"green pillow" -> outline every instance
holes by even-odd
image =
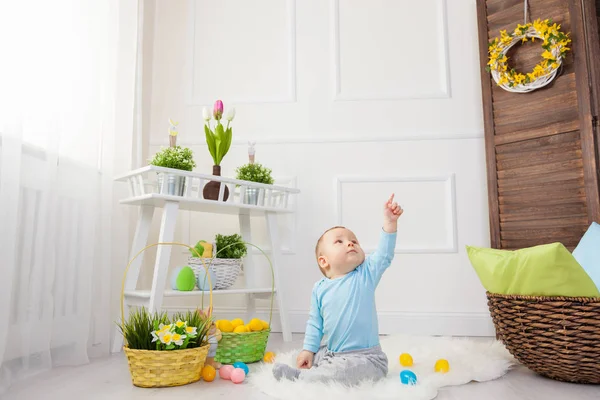
[[[542,296],[591,297],[600,297],[600,293],[592,280],[567,249],[560,242],[512,251],[466,246],[469,258],[485,289],[491,293],[502,294]]]

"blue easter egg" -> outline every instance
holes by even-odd
[[[402,384],[409,385],[416,385],[417,381],[417,377],[416,376],[412,371],[408,370],[403,370],[400,374],[400,379]]]
[[[248,375],[249,371],[249,369],[247,365],[245,363],[241,362],[235,362],[233,365],[234,368],[238,368],[243,369],[246,375]]]
[[[171,289],[174,290],[178,290],[176,281],[179,274],[183,268],[184,267],[180,266],[175,268],[174,268],[171,273],[170,280]]]
[[[209,272],[208,277],[206,273],[206,269],[203,267],[198,269],[198,275],[196,281],[199,290],[204,291],[208,291],[215,288],[217,279],[216,275],[212,268],[209,268]],[[209,280],[210,277],[210,282]]]

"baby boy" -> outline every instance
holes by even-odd
[[[297,369],[284,364],[275,364],[273,370],[274,378],[282,379],[324,382],[333,381],[349,385],[355,384],[362,380],[378,380],[386,376],[388,371],[388,361],[379,344],[378,323],[375,301],[375,290],[384,272],[390,265],[393,259],[396,240],[397,221],[404,211],[395,201],[393,193],[384,206],[384,221],[377,250],[367,258],[353,232],[343,227],[335,227],[326,231],[316,243],[316,256],[319,267],[325,277],[315,284],[312,292],[310,313],[306,328],[303,350],[297,357]],[[320,346],[323,335],[327,335],[326,345]]]

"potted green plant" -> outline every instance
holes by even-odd
[[[221,122],[223,117],[224,106],[222,100],[217,100],[214,105],[212,114],[206,106],[203,110],[203,119],[206,121],[204,126],[206,141],[208,148],[213,160],[213,176],[221,176],[221,168],[220,164],[223,158],[227,153],[231,145],[232,139],[232,128],[230,124],[233,120],[235,116],[235,108],[231,108],[225,116],[228,125],[225,128]],[[216,181],[211,181],[204,186],[203,195],[204,199],[218,200],[221,182]],[[227,200],[229,196],[229,189],[225,186],[223,202]],[[214,131],[210,123],[213,118],[215,121]]]
[[[274,180],[271,175],[272,170],[263,166],[261,163],[249,163],[236,168],[236,179],[241,180],[265,184],[273,184]],[[246,204],[259,205],[259,193],[261,189],[253,187],[246,187],[243,193],[243,202]]]
[[[176,145],[177,128],[177,124],[169,120],[170,125],[169,132],[170,147],[164,148],[157,152],[150,161],[150,165],[166,168],[188,171],[192,171],[196,164],[193,158],[193,153],[190,149]],[[176,195],[181,196],[184,194],[187,183],[187,177],[179,175],[175,173],[170,173],[158,172],[158,189],[160,194]]]

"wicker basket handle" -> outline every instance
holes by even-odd
[[[274,301],[275,282],[274,281],[274,270],[271,259],[268,256],[261,248],[251,243],[246,242],[242,242],[232,243],[218,250],[213,256],[210,261],[207,268],[205,263],[202,258],[203,257],[199,257],[207,269],[211,266],[219,253],[228,248],[232,246],[235,246],[241,243],[247,246],[251,246],[257,249],[264,255],[268,262],[271,271],[272,285],[271,299],[269,317],[269,326],[271,326]],[[204,292],[202,291],[201,307],[203,307],[204,296]],[[210,304],[212,308],[212,289],[210,295]],[[207,272],[207,276],[209,275]]]
[[[206,264],[202,259],[197,250],[186,244],[175,242],[159,242],[157,243],[151,244],[145,247],[141,250],[130,260],[125,269],[122,282],[121,291],[120,303],[121,313],[121,321],[124,322],[124,296],[126,277],[130,267],[134,260],[146,250],[153,247],[161,245],[176,245],[186,247],[198,256],[201,260],[206,270],[206,275],[208,278],[210,287],[209,300],[210,309],[209,318],[212,313],[213,300],[212,291],[212,283],[210,280],[210,275],[208,269],[209,268]],[[202,307],[203,309],[204,292],[202,290]]]

